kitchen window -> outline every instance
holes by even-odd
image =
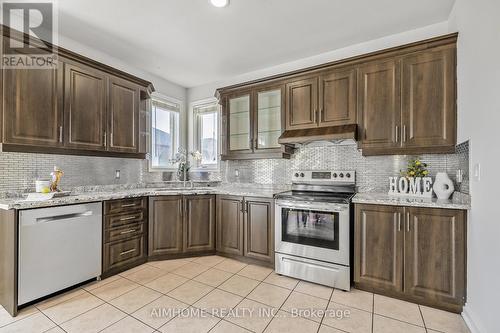
[[[200,152],[203,158],[198,163],[197,167],[201,169],[216,169],[218,166],[218,132],[219,110],[219,105],[215,102],[211,102],[200,104],[193,106],[193,116],[194,122],[193,126],[194,136],[194,149]]]
[[[152,99],[151,128],[151,150],[150,167],[153,169],[171,169],[176,167],[172,164],[172,160],[179,146],[179,129],[180,103],[178,103],[168,99],[156,97]]]

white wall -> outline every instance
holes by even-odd
[[[471,178],[470,188],[472,199],[472,209],[469,214],[468,233],[468,300],[463,315],[473,332],[489,333],[500,332],[500,317],[498,313],[500,294],[498,284],[500,273],[500,219],[498,215],[498,190],[500,186],[498,171],[500,163],[499,153],[500,95],[500,20],[498,16],[500,12],[500,0],[457,0],[449,20],[451,30],[459,30],[458,50],[458,140],[470,139],[470,163],[471,177],[475,163],[481,163],[481,177],[479,181]]]
[[[405,32],[354,45],[313,56],[248,73],[222,81],[215,82],[200,86],[188,89],[187,97],[188,103],[206,98],[213,97],[216,89],[222,87],[251,80],[265,77],[290,71],[304,68],[362,54],[417,41],[441,35],[448,33],[448,22],[443,22]]]

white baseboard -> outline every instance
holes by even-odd
[[[471,333],[483,333],[478,327],[478,326],[474,321],[471,315],[471,311],[465,306],[463,309],[462,316]]]

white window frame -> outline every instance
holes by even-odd
[[[217,108],[217,125],[216,132],[217,140],[217,161],[215,164],[205,165],[200,165],[198,161],[196,165],[192,165],[192,171],[219,171],[220,165],[220,152],[221,146],[220,139],[221,108],[216,98],[209,98],[190,103],[190,112],[189,131],[191,132],[189,146],[191,151],[201,150],[199,139],[200,139],[200,124],[198,120],[199,113],[194,111],[196,109],[205,106],[216,104]]]
[[[174,151],[174,156],[179,147],[182,146],[183,139],[182,136],[182,123],[183,101],[157,93],[153,93],[151,101],[151,105],[149,127],[150,132],[148,146],[148,151],[151,156],[148,160],[148,170],[151,172],[155,172],[176,171],[178,167],[177,163],[171,164],[165,167],[153,166],[152,162],[153,146],[153,106],[154,100],[168,104],[178,104],[178,119],[179,119],[177,131],[178,131],[178,135],[174,135],[174,140],[178,141],[173,145]],[[173,120],[173,117],[170,119]]]

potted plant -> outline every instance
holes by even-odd
[[[190,155],[194,160],[199,161],[202,159],[202,154],[198,151],[194,151],[188,152],[184,147],[179,147],[174,159],[171,160],[172,163],[178,163],[177,176],[179,181],[189,181],[189,171],[191,167],[189,159]]]

